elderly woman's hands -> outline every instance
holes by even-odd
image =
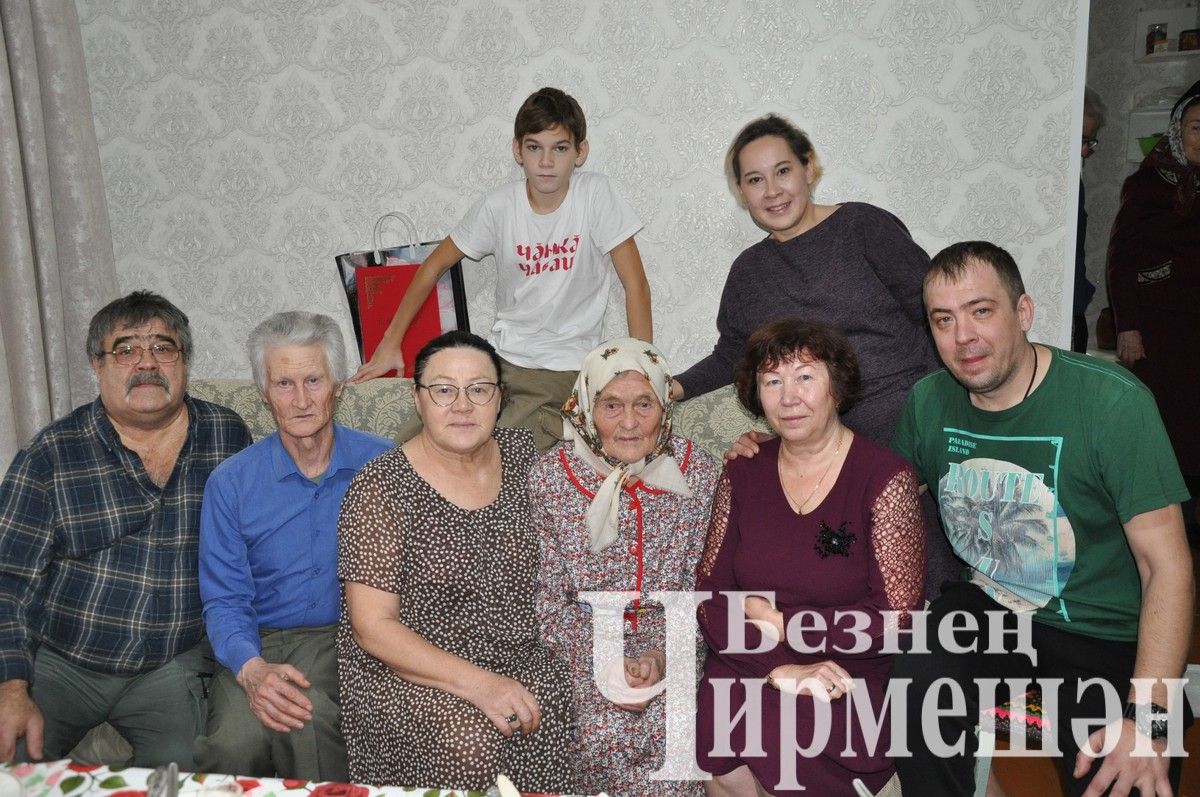
[[[519,681],[494,673],[485,671],[466,696],[497,728],[507,738],[517,731],[525,735],[535,733],[540,726],[541,710],[536,697]]]
[[[636,658],[624,657],[624,670],[626,683],[632,688],[647,688],[661,681],[665,673],[665,654],[657,649],[647,652]],[[636,713],[644,711],[653,698],[633,703],[613,703],[624,710]]]

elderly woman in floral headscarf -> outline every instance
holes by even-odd
[[[1196,397],[1200,395],[1200,323],[1196,322],[1200,301],[1200,80],[1175,103],[1166,134],[1123,185],[1120,209],[1113,225],[1108,254],[1109,293],[1118,335],[1118,358],[1153,391],[1192,498],[1200,492],[1200,419],[1195,410]],[[1189,524],[1196,522],[1194,509],[1186,519]]]
[[[540,457],[530,476],[530,508],[541,543],[541,575],[536,600],[544,644],[568,663],[582,734],[573,751],[580,768],[580,788],[589,793],[604,791],[614,795],[701,795],[700,783],[650,781],[647,776],[661,767],[665,745],[665,701],[650,691],[625,695],[629,687],[645,689],[659,683],[666,672],[666,631],[662,606],[636,599],[624,608],[624,657],[612,660],[598,674],[612,700],[604,696],[592,678],[592,606],[577,599],[580,591],[691,591],[708,524],[712,499],[721,466],[699,446],[672,433],[671,376],[661,353],[652,344],[629,337],[606,342],[587,355],[570,398],[564,406],[566,440]]]

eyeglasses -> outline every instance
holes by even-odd
[[[465,392],[468,399],[471,403],[480,406],[487,405],[494,397],[499,387],[499,383],[485,382],[476,382],[461,388],[452,384],[415,385],[416,387],[426,389],[432,401],[439,406],[450,406],[457,400],[460,390]]]
[[[181,349],[173,343],[165,342],[158,342],[147,346],[124,344],[117,346],[110,352],[100,352],[96,356],[112,356],[119,365],[134,365],[140,363],[145,352],[149,351],[154,361],[160,364],[167,364],[177,362],[181,355]]]
[[[1088,156],[1094,153],[1100,143],[1098,139],[1084,136],[1082,138],[1082,146],[1086,149]]]

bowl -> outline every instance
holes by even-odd
[[[1143,156],[1148,156],[1160,139],[1163,133],[1157,133],[1151,135],[1139,137],[1138,142]]]

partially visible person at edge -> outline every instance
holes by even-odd
[[[571,748],[581,772],[580,790],[588,794],[604,792],[619,797],[700,795],[700,782],[650,780],[649,775],[663,767],[666,738],[665,699],[644,697],[627,689],[655,686],[665,675],[668,632],[689,632],[688,648],[698,642],[686,626],[668,630],[662,606],[635,601],[624,615],[625,655],[600,674],[613,698],[603,695],[593,677],[593,607],[576,598],[580,591],[691,591],[720,467],[714,458],[694,442],[673,434],[669,371],[664,357],[652,344],[630,337],[603,342],[585,358],[573,391],[563,410],[569,424],[565,441],[539,458],[530,475],[530,500],[534,526],[541,540],[541,569],[536,602],[543,639],[552,653],[567,661],[582,735]],[[673,733],[691,733],[687,725],[673,728]]]
[[[936,704],[907,714],[907,742],[912,755],[895,759],[905,794],[954,797],[974,793],[976,734],[983,694],[999,703],[1008,697],[1005,686],[983,693],[985,679],[1035,679],[1042,688],[1044,708],[1057,705],[1058,713],[1044,718],[1055,730],[1063,791],[1070,795],[1126,794],[1134,787],[1144,796],[1177,794],[1182,759],[1162,757],[1168,734],[1181,734],[1192,718],[1184,695],[1161,681],[1183,677],[1193,614],[1193,570],[1178,503],[1188,496],[1150,392],[1122,367],[1027,340],[1035,309],[1013,257],[993,244],[977,241],[953,244],[935,256],[925,281],[925,303],[944,369],[918,382],[907,402],[894,443],[938,500],[945,530],[958,554],[970,565],[969,580],[947,586],[929,608],[925,652],[913,651],[895,657],[893,677],[909,685],[907,705],[920,705],[936,690]],[[963,745],[961,754],[948,757],[932,746],[936,738]],[[1124,718],[1108,708],[1104,684],[1125,704]],[[1083,750],[1076,740],[1075,723],[1092,722]],[[1017,633],[1017,615],[1032,615],[1028,634]],[[1153,680],[1149,693],[1134,688],[1133,677]],[[1137,744],[1152,748],[1155,755],[1138,755]]]
[[[1200,80],[1185,91],[1173,108],[1166,132],[1135,173],[1123,184],[1120,207],[1112,228],[1108,254],[1108,286],[1117,334],[1118,359],[1152,390],[1191,496],[1184,513],[1193,544],[1200,544],[1200,510],[1195,499],[1200,493],[1200,417],[1195,410],[1200,388],[1200,244]]]
[[[337,576],[337,522],[342,500],[353,476],[364,463],[393,447],[390,441],[334,423],[334,410],[347,374],[346,350],[341,333],[332,317],[291,310],[270,316],[251,331],[247,347],[254,382],[274,419],[277,431],[226,460],[212,472],[205,488],[200,527],[200,588],[206,626],[219,665],[210,692],[206,735],[197,740],[197,764],[202,771],[342,782],[347,780],[346,752],[340,729],[335,643],[340,591]]]
[[[812,192],[823,171],[809,137],[789,121],[773,114],[751,121],[735,137],[726,155],[726,175],[740,202],[767,236],[744,251],[731,266],[721,298],[717,321],[718,340],[712,353],[676,377],[671,397],[678,400],[700,395],[731,383],[749,335],[766,322],[792,316],[840,329],[856,353],[862,377],[861,397],[842,417],[849,429],[885,446],[889,445],[905,398],[915,381],[939,367],[921,305],[921,284],[929,259],[896,216],[871,204],[853,202],[825,206],[812,201]],[[922,500],[929,535],[926,592],[932,598],[943,581],[956,578],[962,565],[951,555],[940,532],[932,500]],[[746,439],[752,451],[759,437],[752,433]]]
[[[540,450],[549,449],[562,435],[560,409],[570,392],[579,362],[599,342],[614,272],[624,290],[629,335],[651,341],[653,334],[650,289],[634,237],[643,225],[610,179],[595,171],[578,172],[590,154],[585,116],[577,100],[558,89],[545,87],[528,96],[515,118],[512,153],[525,178],[496,188],[483,195],[420,267],[372,358],[350,380],[357,382],[381,376],[393,369],[403,373],[401,343],[411,322],[442,274],[465,256],[476,260],[494,254],[497,269],[495,318],[490,337],[502,359],[502,379],[510,391],[499,425],[530,427]],[[415,425],[400,431],[402,441],[416,432]]]
[[[1082,354],[1087,351],[1089,335],[1085,313],[1095,292],[1095,287],[1087,278],[1085,249],[1088,214],[1086,210],[1084,186],[1081,174],[1079,189],[1077,233],[1075,261],[1071,350]],[[1085,88],[1082,125],[1081,157],[1084,162],[1091,157],[1099,143],[1097,137],[1105,122],[1105,106],[1098,94],[1089,88]]]
[[[343,724],[352,781],[372,784],[486,790],[504,772],[523,792],[574,792],[567,742],[574,730],[566,668],[542,646],[533,603],[539,552],[530,520],[527,479],[537,453],[528,429],[496,427],[503,398],[500,359],[489,343],[472,333],[453,331],[431,340],[415,358],[414,399],[423,425],[416,437],[365,465],[348,488],[339,523],[339,578],[343,581],[344,604],[337,644]]]
[[[709,650],[700,689],[697,750],[699,766],[716,776],[705,785],[713,797],[806,794],[854,796],[856,778],[874,793],[894,777],[886,718],[876,747],[865,744],[866,731],[844,699],[881,707],[892,659],[882,650],[889,623],[902,622],[923,600],[926,539],[914,470],[903,458],[841,423],[838,412],[854,402],[861,383],[854,351],[835,329],[786,318],[766,325],[751,336],[737,374],[738,397],[749,412],[764,418],[779,437],[763,443],[757,457],[729,461],[718,488],[696,589],[714,596],[699,606],[699,619]],[[745,636],[745,653],[730,650],[731,591],[766,591],[772,599],[745,598]],[[814,738],[826,738],[825,746],[802,755],[796,748]],[[727,733],[722,716],[739,718]],[[776,644],[764,639],[763,627],[771,628]],[[798,639],[796,618],[807,630]]]
[[[172,761],[193,770],[193,742],[205,727],[203,679],[211,675],[211,652],[203,634],[197,560],[202,493],[207,476],[223,460],[252,442],[247,426],[233,410],[186,396],[193,341],[187,316],[164,297],[139,290],[106,305],[91,318],[86,345],[99,388],[98,398],[48,425],[17,453],[0,487],[0,761],[65,758],[90,729],[107,721],[132,746],[134,766],[155,767]]]

